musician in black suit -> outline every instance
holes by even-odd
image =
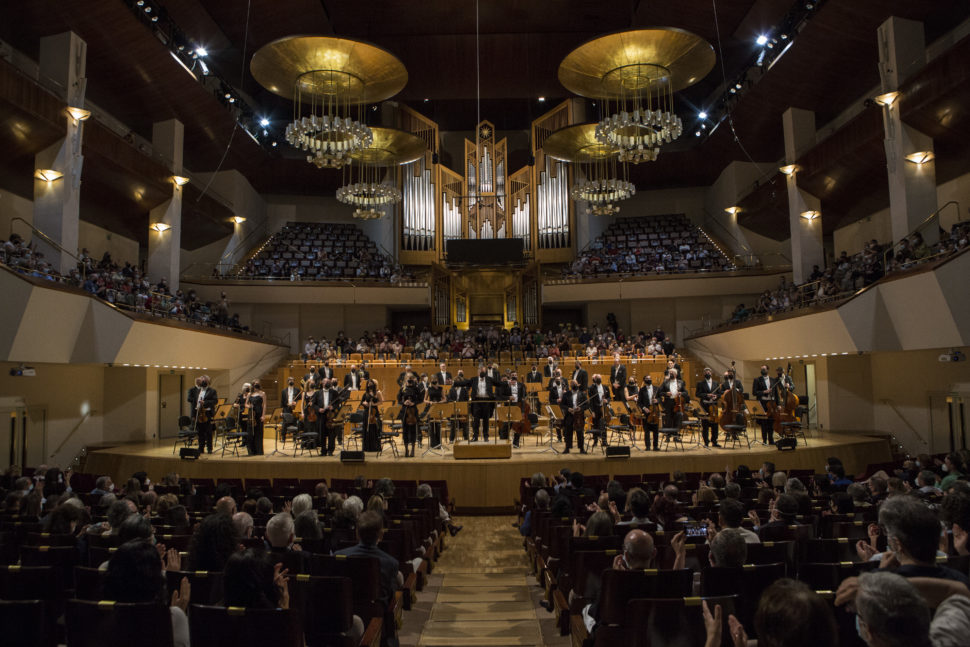
[[[407,379],[407,375],[413,372],[410,364],[406,364],[403,371],[399,375],[397,379],[398,386],[403,388]]]
[[[247,447],[250,455],[262,455],[263,425],[262,421],[264,402],[258,383],[253,384],[245,383],[242,391],[236,399],[240,418],[240,427],[243,432],[248,434],[247,439]]]
[[[709,413],[711,407],[716,403],[721,391],[721,385],[713,377],[711,368],[704,368],[704,378],[696,384],[694,394],[705,414]],[[718,421],[710,422],[709,415],[703,415],[702,420],[702,436],[705,447],[712,443],[714,447],[721,447],[718,443]]]
[[[586,453],[583,443],[583,429],[585,421],[585,411],[588,405],[588,398],[585,390],[581,388],[577,380],[571,380],[570,385],[570,390],[563,395],[560,405],[563,412],[563,426],[565,437],[565,448],[563,453],[570,453],[574,432],[579,451],[582,455]]]
[[[292,414],[302,396],[302,392],[300,388],[295,385],[294,379],[291,375],[288,380],[288,384],[281,394],[281,405],[283,412]]]
[[[623,397],[623,390],[625,386],[627,374],[626,368],[621,362],[620,356],[616,355],[614,359],[614,363],[610,371],[610,377],[609,381],[612,389],[613,399],[619,399]]]
[[[466,384],[468,388],[471,401],[470,410],[472,418],[472,440],[477,442],[479,435],[479,427],[483,426],[483,438],[487,443],[488,437],[489,420],[494,411],[495,389],[495,382],[487,374],[485,368],[481,366],[478,377],[469,380]]]
[[[322,398],[323,382],[311,381],[306,384],[306,390],[303,395],[303,429],[305,433],[312,434],[317,438],[316,443],[317,447],[322,447],[322,417],[320,413],[322,405]]]
[[[451,373],[447,371],[447,366],[445,362],[441,362],[439,366],[439,372],[435,374],[439,384],[443,387],[446,385],[451,384],[453,380],[453,377]]]
[[[525,381],[527,383],[542,383],[543,374],[538,371],[536,364],[533,364],[530,371],[526,374]]]
[[[676,368],[670,368],[667,377],[660,389],[661,403],[664,411],[665,427],[679,429],[683,419],[683,410],[676,412],[679,397],[680,404],[684,405],[691,400],[684,381],[679,378],[679,374]]]
[[[359,369],[359,373],[362,379],[364,386],[370,378],[370,374],[367,368],[367,361],[363,360],[360,365]]]
[[[486,375],[492,380],[494,384],[498,385],[502,378],[502,375],[498,363],[494,363],[489,367],[487,368]]]
[[[463,372],[459,371],[448,393],[448,402],[467,402],[470,401],[468,384],[464,379]],[[466,417],[465,419],[453,420],[450,433],[450,442],[454,443],[456,438],[456,426],[460,426],[462,431],[462,437],[467,442],[469,437],[468,432],[468,421]]]
[[[575,363],[575,368],[572,375],[571,380],[575,380],[584,391],[588,386],[588,374],[586,370],[582,368],[582,365],[578,359]]]
[[[558,368],[558,367],[553,357],[549,357],[546,365],[543,370],[543,376],[546,378],[552,378]]]
[[[351,390],[358,390],[363,389],[366,382],[366,380],[360,372],[355,364],[351,364],[349,372],[344,377],[343,383],[344,388],[348,388]]]
[[[643,377],[643,383],[638,393],[637,405],[643,413],[643,420],[645,449],[650,450],[650,434],[652,434],[652,445],[654,451],[659,451],[659,424],[656,422],[652,423],[648,421],[652,406],[659,403],[659,389],[653,385],[651,376],[648,374]]]
[[[549,403],[558,405],[561,401],[564,395],[569,392],[568,384],[562,377],[560,369],[555,369],[553,377],[548,381],[547,390],[549,394]],[[558,441],[562,443],[562,426],[556,427]]]
[[[190,405],[191,416],[197,432],[200,452],[205,451],[210,454],[212,453],[212,440],[214,425],[213,420],[218,399],[216,390],[211,388],[208,376],[201,376],[196,379],[196,386],[189,390],[187,398]],[[204,423],[200,420],[204,418],[208,418]]]
[[[418,405],[424,401],[424,391],[418,386],[416,377],[412,374],[407,377],[407,381],[398,392],[397,399],[398,404],[402,405],[398,417],[402,424],[403,441],[405,448],[405,457],[415,457],[415,447],[417,440],[420,412]]]
[[[318,376],[322,379],[334,379],[334,373],[333,369],[330,365],[329,360],[325,360],[322,366],[317,370]]]
[[[751,391],[751,395],[759,402],[766,413],[769,413],[770,407],[769,403],[775,403],[776,393],[777,388],[776,381],[769,376],[768,368],[765,364],[761,366],[760,376],[754,379]],[[762,445],[769,445],[774,443],[773,435],[774,431],[773,427],[774,421],[772,415],[767,415],[759,419],[759,423],[761,427],[762,441]]]
[[[503,384],[502,399],[506,401],[510,406],[514,406],[524,411],[523,407],[527,396],[526,388],[524,384],[518,381],[517,374],[513,372],[508,381]],[[520,434],[517,430],[513,436],[513,447],[518,448],[520,440]]]
[[[432,403],[442,403],[448,401],[443,386],[440,381],[439,374],[434,374],[431,379],[430,384],[426,392],[426,400],[429,409]],[[434,448],[440,448],[441,444],[441,422],[431,422],[429,425],[429,447]]]
[[[605,423],[606,425],[605,408],[610,401],[610,391],[602,382],[602,376],[598,374],[593,374],[593,384],[588,389],[589,408],[593,414],[593,442],[592,446],[595,447],[598,441],[602,441],[605,446],[606,443],[606,436]]]
[[[319,439],[318,444],[322,456],[334,456],[335,442],[337,434],[336,425],[329,423],[339,407],[339,401],[340,394],[336,387],[336,380],[324,380],[323,387],[317,394],[319,405]]]

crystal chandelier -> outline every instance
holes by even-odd
[[[319,168],[342,168],[350,164],[353,155],[368,148],[373,143],[373,131],[364,121],[365,104],[381,102],[399,92],[407,82],[407,72],[399,60],[387,51],[366,43],[341,38],[317,36],[290,36],[269,43],[256,52],[251,62],[251,71],[255,79],[268,90],[293,101],[293,121],[286,126],[285,139],[290,145],[306,154],[306,160]]]
[[[384,216],[384,212],[374,208],[358,208],[353,213],[353,217],[357,219],[366,220],[380,219]]]
[[[350,154],[350,163],[343,168],[344,183],[336,192],[337,201],[356,207],[354,218],[375,219],[383,217],[383,207],[401,202],[402,194],[397,185],[397,173],[393,170],[399,166],[413,162],[424,154],[426,147],[422,138],[396,129],[376,127],[372,129],[372,141],[368,146]]]
[[[553,133],[546,138],[542,146],[543,154],[572,163],[577,172],[569,196],[577,202],[585,202],[587,213],[599,216],[615,215],[621,209],[616,203],[631,197],[636,193],[635,185],[630,180],[628,163],[620,158],[618,146],[601,143],[596,136],[596,124],[582,124],[564,128]]]
[[[604,82],[619,88],[618,97],[606,97],[605,117],[596,126],[596,137],[600,142],[618,147],[620,160],[634,163],[657,160],[660,145],[674,141],[682,134],[682,121],[673,111],[673,95],[670,72],[664,66],[638,63],[611,70],[607,76],[616,78],[612,81],[604,78]]]

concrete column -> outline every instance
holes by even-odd
[[[800,189],[797,184],[797,172],[786,176],[786,183],[788,192],[791,254],[793,274],[792,278],[795,283],[805,282],[811,274],[814,265],[824,266],[824,254],[821,216],[810,219],[802,216],[805,212],[821,212],[821,204],[818,198]],[[815,118],[813,112],[796,108],[789,108],[783,115],[783,126],[786,164],[792,164],[797,160],[798,156],[815,143]]]
[[[148,275],[154,283],[165,277],[172,292],[178,289],[180,268],[181,219],[183,188],[172,182],[172,197],[150,211],[149,218]],[[181,175],[184,128],[180,121],[174,119],[154,124],[153,131],[153,149],[168,161],[173,175]],[[154,227],[158,224],[169,226],[163,231],[159,231]]]
[[[886,157],[890,196],[890,212],[893,240],[897,241],[915,230],[920,223],[938,209],[934,161],[930,161],[920,164],[907,160],[907,155],[934,151],[932,138],[904,124],[900,115],[900,100],[883,104]],[[926,62],[923,26],[920,22],[891,17],[878,28],[879,57],[882,93],[896,92],[909,76],[923,68]],[[921,233],[928,245],[938,241],[938,227],[928,227]]]
[[[53,170],[61,176],[57,179],[47,180],[34,178],[34,210],[33,225],[49,237],[56,245],[38,236],[32,237],[38,249],[56,270],[65,273],[77,266],[73,256],[78,254],[80,189],[81,173],[83,164],[82,145],[82,123],[65,112],[66,137],[35,155],[35,169]],[[84,108],[86,43],[71,31],[42,38],[40,45],[40,74],[56,82],[64,88],[64,99],[70,107]]]

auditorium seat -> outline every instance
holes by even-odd
[[[223,597],[223,574],[219,572],[197,571],[165,571],[166,582],[168,592],[179,590],[180,584],[183,577],[188,578],[191,589],[191,599],[193,603],[206,604],[215,604],[221,601]]]
[[[737,609],[738,617],[749,633],[753,633],[753,621],[758,602],[763,591],[775,581],[785,576],[785,563],[755,565],[747,564],[740,568],[711,567],[701,570],[701,595],[705,597],[737,595]]]
[[[67,647],[129,647],[135,642],[141,647],[171,647],[173,640],[171,614],[167,605],[160,603],[118,603],[106,601],[68,600],[66,618]],[[132,640],[137,635],[137,641]]]
[[[0,600],[0,627],[2,627],[3,644],[9,647],[53,647],[57,641],[47,632],[52,621],[48,622],[44,602],[40,600]]]
[[[299,616],[299,621],[303,628],[307,647],[325,646],[346,647],[354,647],[354,643],[344,635],[352,626],[353,610],[353,596],[351,579],[344,577],[326,577],[303,575],[289,575],[290,609]],[[375,646],[381,642],[382,620],[374,617],[365,628],[365,634],[357,644],[362,645]]]

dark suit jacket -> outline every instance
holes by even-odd
[[[336,551],[334,555],[346,555],[352,557],[373,557],[378,559],[380,563],[381,583],[381,602],[387,605],[396,591],[397,574],[399,570],[399,561],[375,545],[364,545],[359,543],[354,546]]]
[[[549,400],[550,404],[558,404],[561,399],[557,391],[554,379],[550,379],[547,388],[549,395]],[[569,392],[568,382],[563,378],[560,385],[562,390],[562,394],[564,395]]]
[[[637,405],[640,409],[649,408],[652,404],[652,399],[657,399],[659,402],[659,388],[655,385],[651,385],[652,393],[648,393],[648,389],[647,386],[642,386],[639,391]]]
[[[455,401],[464,402],[469,401],[469,390],[464,381],[462,382],[455,382],[448,393],[448,401],[455,402]]]
[[[531,371],[526,374],[525,379],[526,383],[542,383],[542,374],[538,370],[534,373]]]
[[[330,379],[334,378],[334,372],[332,367],[319,367],[317,372],[321,378]]]
[[[547,378],[551,378],[555,370],[554,366],[547,364],[543,367],[543,376]]]
[[[294,391],[292,399],[294,405],[295,405],[303,393],[300,388],[294,385],[293,389]],[[280,396],[281,404],[283,406],[292,406],[287,404],[287,389],[290,387],[287,387],[281,390]]]
[[[324,392],[326,391],[329,395],[329,406],[333,406],[339,396],[339,390],[331,388],[330,389],[320,390],[316,392],[317,398],[318,396],[319,407],[323,408],[324,404]],[[321,418],[324,412],[320,412]]]
[[[596,384],[591,384],[587,390],[588,394],[589,406],[592,408],[601,410],[604,402],[610,402],[610,390],[607,384],[603,384],[603,400],[601,401]]]
[[[263,414],[264,404],[262,396],[251,395],[249,399],[249,404],[252,410],[252,420],[257,423]],[[249,421],[249,416],[243,416],[242,412],[246,397],[243,393],[237,397],[236,402],[239,406],[239,411],[240,421]]]
[[[612,365],[610,372],[609,386],[612,388],[614,383],[619,383],[618,391],[624,387],[626,383],[627,377],[626,367],[622,364],[618,366],[616,365]]]
[[[712,378],[711,384],[710,388],[705,380],[698,381],[695,387],[694,394],[700,403],[704,411],[708,411],[710,405],[705,402],[706,396],[719,392],[721,386],[717,381]]]
[[[588,372],[584,369],[579,369],[577,372],[574,368],[574,371],[569,374],[569,379],[576,379],[582,389],[587,388],[588,384]]]
[[[357,375],[357,388],[362,389],[365,387],[366,381],[362,374],[358,370]],[[351,387],[352,383],[352,373],[348,373],[345,375],[343,383],[344,387]]]
[[[203,408],[210,419],[214,416],[216,406],[218,399],[216,390],[210,386],[205,391],[203,398]],[[192,418],[195,418],[197,405],[199,396],[199,389],[194,386],[188,392],[187,400],[190,404],[191,413],[190,414]]]
[[[776,379],[769,376],[765,377],[760,375],[753,380],[751,394],[753,398],[763,402],[772,400],[776,383]],[[767,378],[768,385],[764,384]]]
[[[439,371],[434,374],[434,376],[438,377],[440,384],[444,385],[453,380],[453,376],[450,372],[446,371],[444,375],[444,380],[442,380],[442,375],[440,371]]]
[[[465,382],[465,386],[468,388],[471,400],[479,400],[483,399],[478,396],[479,382],[480,378],[477,376]],[[495,394],[496,382],[487,376],[485,377],[486,389],[486,395],[485,399],[490,400],[495,400]]]
[[[573,392],[568,389],[564,394],[560,404],[564,417],[564,421],[572,421],[574,415],[583,415],[583,411],[573,414],[568,411],[574,407]],[[576,397],[575,405],[583,410],[588,409],[588,398],[586,393],[582,388],[575,392]]]
[[[516,382],[517,400],[518,405],[521,409],[522,402],[526,399],[526,388],[524,384],[520,382]],[[507,401],[511,401],[512,395],[512,386],[511,382],[503,383],[503,386],[500,398]]]

